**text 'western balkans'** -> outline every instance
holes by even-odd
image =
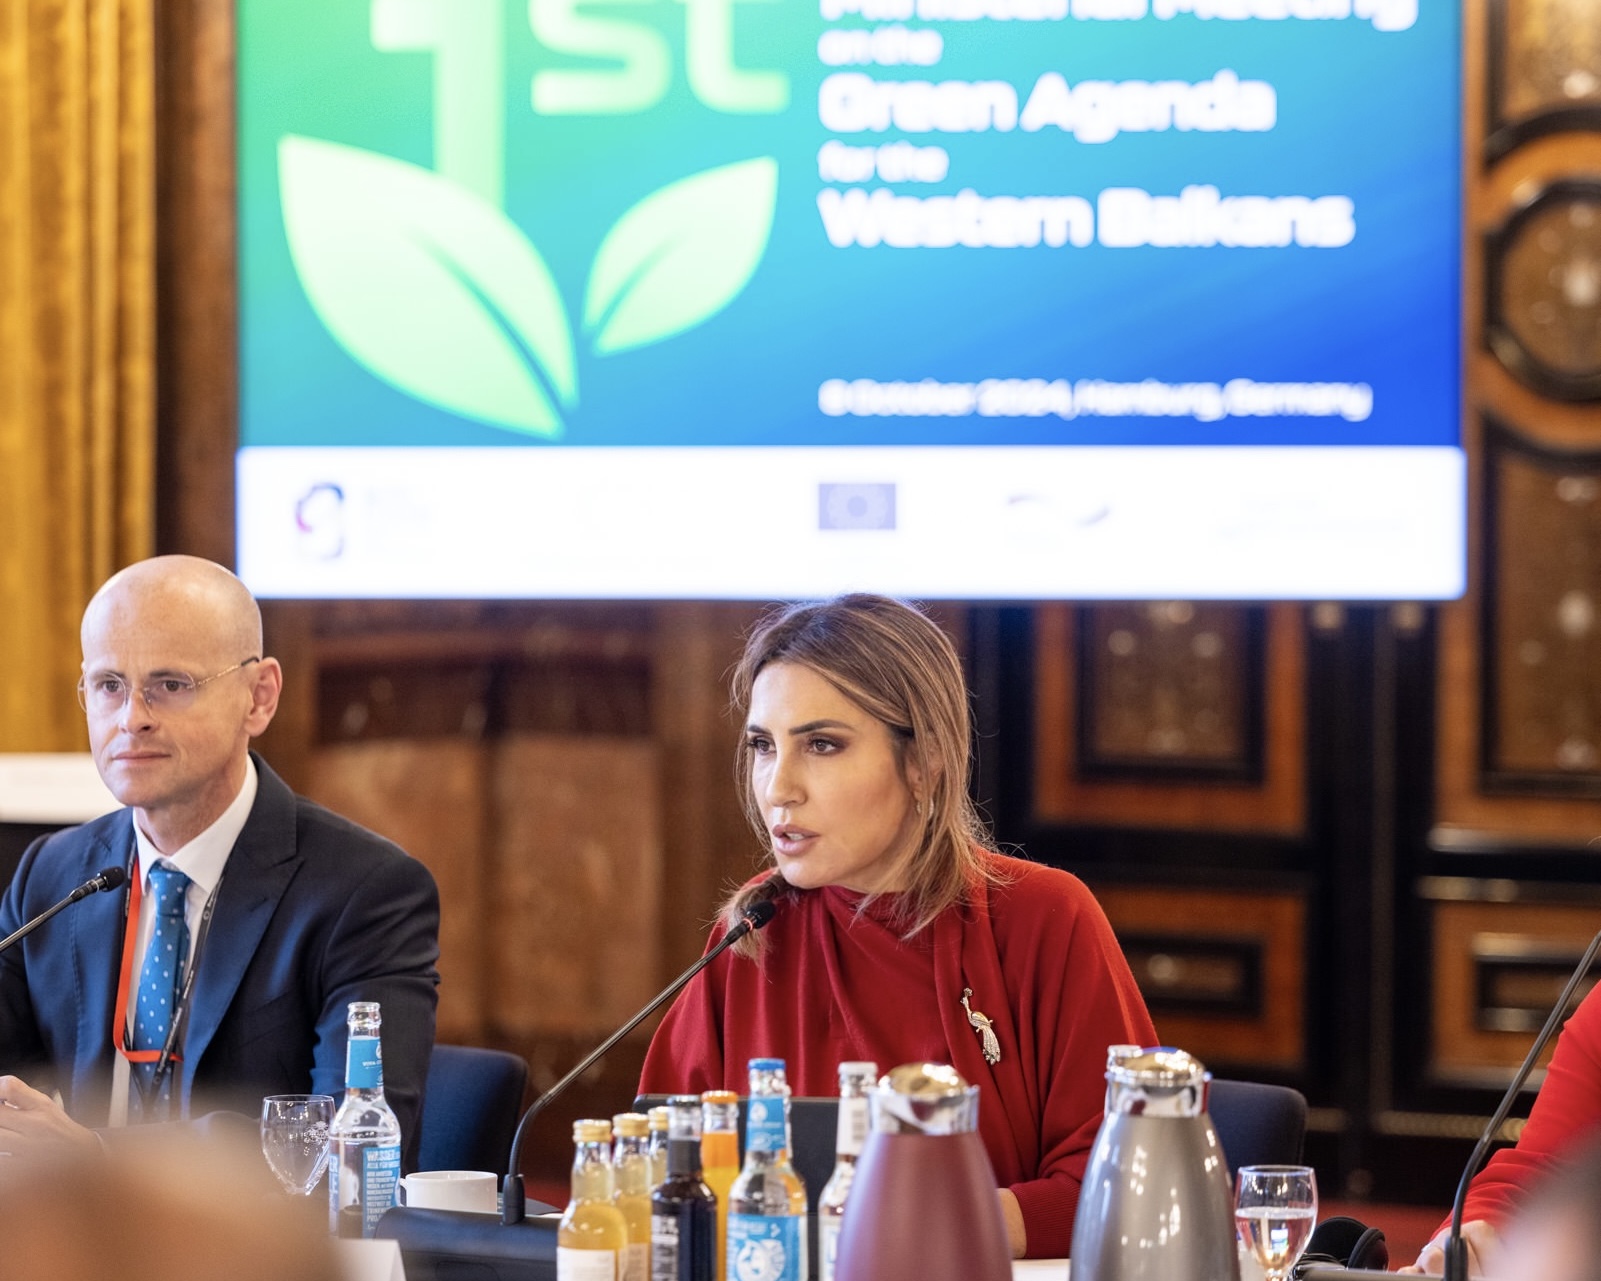
[[[1155,196],[1136,188],[1110,188],[1100,192],[1095,209],[1081,196],[982,196],[968,188],[952,196],[900,196],[886,189],[822,190],[816,199],[827,237],[834,247],[975,248],[1086,247],[1097,242],[1104,247],[1270,248],[1275,247],[1339,248],[1351,243],[1356,233],[1354,202],[1346,196],[1221,196],[1216,186],[1187,186],[1179,196]]]
[[[1369,384],[1337,382],[1260,382],[1238,377],[1223,384],[1212,382],[1168,383],[1150,378],[1137,382],[1111,382],[1102,380],[988,379],[979,382],[895,381],[829,379],[819,386],[818,408],[828,416],[887,417],[1099,417],[1189,418],[1210,423],[1226,417],[1338,417],[1360,423],[1372,415],[1374,395]]]

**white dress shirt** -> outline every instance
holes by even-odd
[[[185,977],[196,961],[195,943],[205,907],[220,882],[228,857],[250,814],[257,794],[258,778],[254,763],[247,758],[245,776],[240,792],[216,821],[192,840],[169,856],[160,853],[134,820],[138,875],[141,879],[141,906],[136,928],[136,942],[125,1017],[127,1027],[132,1028],[144,956],[154,929],[154,896],[150,893],[149,871],[158,862],[164,862],[190,877],[184,908],[191,943],[184,967]],[[110,1125],[126,1125],[129,1107],[130,1071],[128,1060],[120,1053],[114,1054]]]

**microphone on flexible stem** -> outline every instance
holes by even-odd
[[[1598,932],[1586,949],[1551,1011],[1544,1025],[1472,1152],[1459,1185],[1453,1204],[1450,1232],[1445,1243],[1443,1273],[1444,1281],[1468,1281],[1467,1250],[1462,1235],[1462,1222],[1466,1199],[1470,1184],[1536,1061],[1565,1015],[1569,1002],[1601,946],[1601,932]]]
[[[740,921],[713,947],[704,954],[531,1105],[520,1120],[511,1145],[503,1188],[502,1223],[509,1226],[524,1221],[526,1205],[524,1181],[520,1169],[520,1156],[523,1137],[531,1121],[549,1104],[641,1022],[680,990],[719,955],[748,934],[761,929],[773,918],[777,908],[770,897],[754,901],[745,911]]]
[[[531,1120],[641,1021],[671,997],[721,953],[749,933],[765,926],[776,912],[770,895],[753,902],[732,929],[710,950],[557,1083],[542,1094],[522,1116],[512,1142],[503,1189],[503,1214],[499,1221],[494,1216],[418,1208],[394,1207],[383,1213],[375,1235],[398,1242],[408,1276],[420,1281],[553,1281],[556,1275],[557,1227],[548,1219],[529,1219],[523,1179],[519,1171],[522,1138]]]
[[[0,953],[24,938],[67,907],[95,893],[116,890],[124,884],[127,878],[126,870],[118,865],[104,869],[88,881],[74,889],[69,895],[30,920],[19,929],[0,942]]]
[[[1601,947],[1601,932],[1598,932],[1582,955],[1524,1060],[1482,1133],[1465,1167],[1453,1203],[1450,1229],[1444,1244],[1443,1281],[1468,1281],[1467,1250],[1462,1235],[1462,1222],[1466,1199],[1471,1183],[1539,1056],[1561,1023],[1574,993]],[[1352,1281],[1356,1278],[1384,1278],[1393,1274],[1377,1269],[1334,1267],[1316,1263],[1296,1268],[1296,1281]]]

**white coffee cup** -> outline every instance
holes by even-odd
[[[491,1214],[497,1214],[497,1176],[491,1172],[452,1170],[415,1172],[399,1180],[399,1204],[405,1207]]]

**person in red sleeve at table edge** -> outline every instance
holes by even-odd
[[[886,597],[853,595],[775,613],[752,633],[733,678],[734,699],[747,720],[737,760],[742,799],[776,866],[743,886],[724,907],[713,944],[757,897],[772,897],[778,910],[771,924],[716,960],[678,998],[652,1040],[642,1074],[641,1092],[744,1090],[750,1057],[782,1056],[796,1095],[835,1095],[839,1061],[870,1059],[884,1070],[907,1061],[947,1062],[981,1088],[979,1129],[996,1174],[1013,1255],[1061,1258],[1069,1253],[1080,1185],[1103,1111],[1106,1051],[1113,1044],[1156,1045],[1155,1029],[1110,926],[1088,889],[1069,873],[995,853],[967,792],[970,740],[967,693],[956,653],[945,635],[917,609]]]
[[[1601,986],[1585,996],[1562,1029],[1546,1075],[1528,1119],[1515,1146],[1495,1153],[1472,1181],[1464,1207],[1463,1235],[1467,1244],[1469,1275],[1499,1274],[1500,1232],[1522,1207],[1532,1189],[1579,1154],[1601,1134]],[[1451,1222],[1448,1215],[1413,1265],[1400,1271],[1442,1273],[1444,1259],[1443,1246]]]

